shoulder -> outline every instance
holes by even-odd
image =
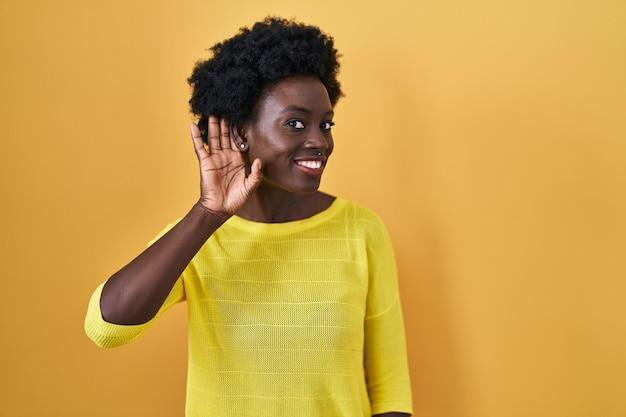
[[[340,198],[338,198],[334,204],[338,206],[338,213],[346,220],[352,222],[354,226],[368,234],[381,235],[387,235],[387,230],[383,220],[375,211],[361,204],[351,200]]]

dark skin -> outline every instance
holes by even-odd
[[[233,131],[233,139],[239,149],[243,145],[245,150],[244,157],[247,165],[257,158],[263,161],[264,180],[237,213],[241,217],[254,221],[270,223],[292,221],[310,217],[326,209],[334,201],[333,197],[318,191],[324,168],[334,146],[331,130],[334,112],[325,88],[321,82],[312,77],[296,76],[277,84],[269,93],[259,99],[255,121]]]
[[[210,153],[204,146],[197,126],[192,125],[191,129],[192,137],[200,167],[201,177],[201,197],[184,218],[166,234],[108,280],[103,289],[100,303],[102,315],[105,320],[112,323],[129,325],[145,323],[154,317],[176,281],[184,269],[204,243],[220,226],[242,206],[253,190],[257,188],[263,177],[260,160],[255,160],[251,167],[250,175],[246,175],[245,165],[241,154],[232,143],[226,121],[212,117],[209,121],[209,141]]]
[[[386,413],[374,415],[373,417],[407,417],[411,415],[406,413],[401,413],[391,412],[390,413]]]
[[[333,111],[325,87],[316,78],[299,76],[289,78],[278,84],[259,101],[256,122],[232,129],[225,120],[209,117],[208,146],[204,145],[198,127],[191,125],[191,135],[199,165],[201,178],[200,197],[185,217],[166,234],[108,280],[104,287],[100,301],[102,316],[108,322],[126,325],[145,323],[154,317],[182,272],[204,243],[227,219],[236,214],[248,220],[267,223],[292,221],[310,217],[326,209],[335,201],[333,197],[318,190],[322,173],[334,146],[331,133]],[[409,414],[392,412],[376,415],[380,417],[401,417]]]
[[[333,110],[325,88],[316,78],[298,76],[284,80],[259,100],[257,120],[235,129],[230,127],[226,121],[210,116],[208,130],[208,148],[203,144],[198,127],[191,125],[191,134],[199,164],[201,177],[200,198],[187,215],[171,230],[108,280],[102,292],[101,307],[103,318],[109,322],[128,325],[145,323],[155,315],[183,270],[204,243],[227,219],[236,214],[246,219],[259,222],[286,222],[307,218],[328,208],[335,198],[318,190],[324,166],[334,146],[330,132]],[[319,167],[309,168],[316,163]]]

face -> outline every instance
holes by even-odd
[[[298,194],[309,194],[318,190],[323,172],[334,145],[331,132],[333,111],[326,88],[318,78],[307,76],[294,76],[281,81],[268,91],[259,101],[256,111],[256,121],[244,127],[243,140],[247,140],[249,161],[260,158],[263,166],[264,180],[263,185]]]

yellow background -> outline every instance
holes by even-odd
[[[433,1],[257,1],[0,0],[0,125],[1,230],[0,327],[0,416],[183,416],[186,363],[185,307],[177,306],[136,343],[111,351],[98,350],[83,334],[82,323],[90,291],[139,252],[166,223],[184,214],[197,198],[197,167],[188,133],[187,78],[196,59],[207,57],[206,48],[270,13],[315,23],[333,35],[344,58],[341,79],[347,95],[336,107],[335,151],[322,188],[372,207],[386,221],[397,251],[412,373],[416,417],[625,417],[626,413],[626,4],[623,0]]]

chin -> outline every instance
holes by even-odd
[[[267,190],[281,191],[289,194],[300,195],[310,195],[314,194],[319,191],[320,186],[320,182],[318,181],[314,183],[302,184],[303,183],[297,184],[281,184],[273,182],[265,181],[260,186],[264,188],[267,187]]]

